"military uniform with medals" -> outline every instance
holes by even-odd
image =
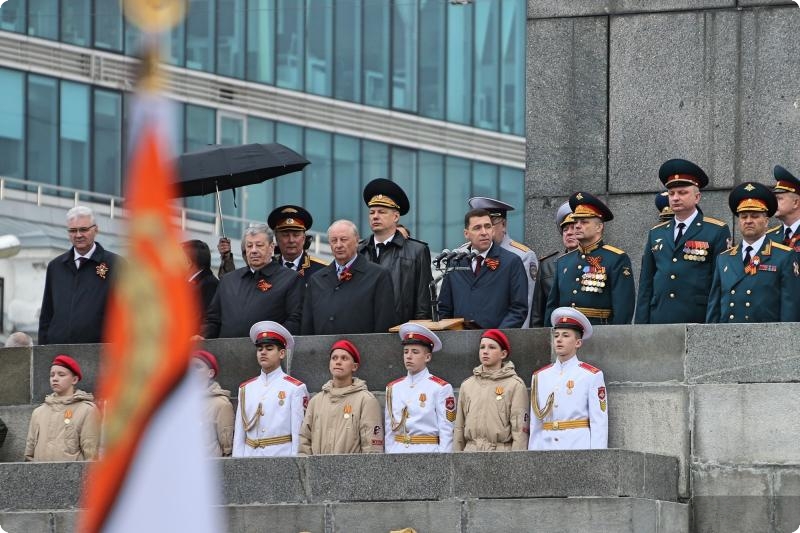
[[[783,223],[773,228],[767,229],[767,235],[770,240],[792,248],[796,252],[800,252],[800,218],[789,225]],[[800,180],[783,167],[777,164],[774,168],[773,173],[776,180],[776,184],[773,189],[773,193],[777,195],[782,194],[791,194],[800,195]]]
[[[324,261],[311,255],[305,250],[310,243],[311,236],[305,236],[305,232],[311,228],[313,221],[311,214],[304,208],[294,205],[285,205],[275,208],[269,215],[267,221],[268,225],[276,234],[282,230],[289,230],[302,231],[305,238],[304,249],[301,255],[292,260],[287,259],[280,254],[280,251],[276,245],[276,255],[274,259],[282,265],[297,272],[302,277],[309,277],[328,265]]]

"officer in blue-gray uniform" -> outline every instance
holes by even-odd
[[[728,247],[730,230],[724,222],[704,215],[698,206],[701,196],[700,190],[708,184],[708,177],[700,167],[689,161],[678,159],[673,159],[664,163],[659,170],[659,178],[667,189],[670,207],[674,214],[674,219],[665,221],[653,227],[648,234],[642,259],[635,320],[637,324],[686,323],[701,323],[705,321],[709,290],[716,260],[720,253]]]
[[[738,219],[738,224],[742,238],[741,243],[723,252],[716,263],[707,312],[707,322],[800,322],[800,301],[797,297],[800,292],[800,267],[797,253],[785,245],[770,240],[765,236],[769,219],[777,210],[777,201],[773,192],[767,187],[758,183],[746,182],[733,189],[729,196],[729,207]]]
[[[655,194],[655,205],[657,210],[659,214],[659,220],[663,222],[673,219],[675,215],[671,208],[669,204],[669,191],[665,191]]]
[[[793,248],[796,252],[800,252],[800,180],[779,164],[772,169],[776,182],[773,192],[777,199],[777,209],[774,217],[780,220],[781,224],[767,231],[767,236],[771,240]]]
[[[300,206],[292,205],[284,205],[276,208],[268,215],[267,223],[274,232],[276,241],[275,258],[280,264],[296,272],[300,275],[307,278],[327,266],[326,262],[308,254],[306,250],[310,246],[311,236],[305,235],[314,222],[310,212]]]
[[[539,264],[536,254],[527,246],[510,238],[507,233],[507,211],[515,210],[513,206],[495,199],[484,197],[472,197],[468,202],[470,207],[474,209],[485,209],[490,213],[493,229],[493,241],[504,249],[513,253],[519,257],[523,263],[528,279],[528,304],[530,308],[533,297]],[[524,328],[529,327],[530,323],[530,310],[522,326]]]
[[[568,199],[575,225],[575,235],[579,242],[579,248],[565,255],[558,261],[555,280],[548,299],[544,323],[550,323],[550,315],[557,307],[573,307],[580,311],[594,324],[629,324],[633,317],[635,302],[635,290],[630,259],[624,251],[603,242],[604,223],[613,219],[613,213],[600,199],[586,192],[576,192]]]

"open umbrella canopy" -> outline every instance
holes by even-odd
[[[310,162],[294,151],[278,143],[264,144],[255,143],[236,146],[211,146],[201,151],[183,154],[178,158],[178,184],[180,197],[199,196],[214,192],[259,183],[283,175],[300,171]]]

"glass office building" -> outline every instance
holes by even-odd
[[[164,54],[180,84],[169,91],[178,106],[173,145],[176,152],[198,150],[210,144],[280,142],[305,155],[313,163],[302,173],[247,188],[225,198],[224,212],[261,221],[272,207],[285,203],[302,204],[312,212],[318,232],[336,218],[352,218],[368,233],[361,189],[373,177],[391,177],[408,192],[413,208],[401,221],[435,250],[458,243],[468,196],[496,196],[519,207],[510,218],[511,233],[522,238],[524,221],[524,118],[525,0],[475,0],[469,5],[451,5],[448,0],[190,0],[186,19],[169,34]],[[27,51],[15,65],[5,61],[0,73],[0,175],[121,196],[124,182],[125,111],[139,35],[122,17],[117,0],[8,0],[0,9],[0,43],[11,43]],[[212,198],[187,199],[188,206],[213,211]],[[46,62],[49,51],[63,60]]]

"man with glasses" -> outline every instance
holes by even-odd
[[[67,233],[72,246],[67,252],[57,257],[48,264],[39,323],[38,344],[66,344],[97,343],[101,341],[107,300],[111,284],[121,260],[119,256],[106,250],[95,240],[98,230],[92,209],[82,206],[77,206],[67,211]]]

